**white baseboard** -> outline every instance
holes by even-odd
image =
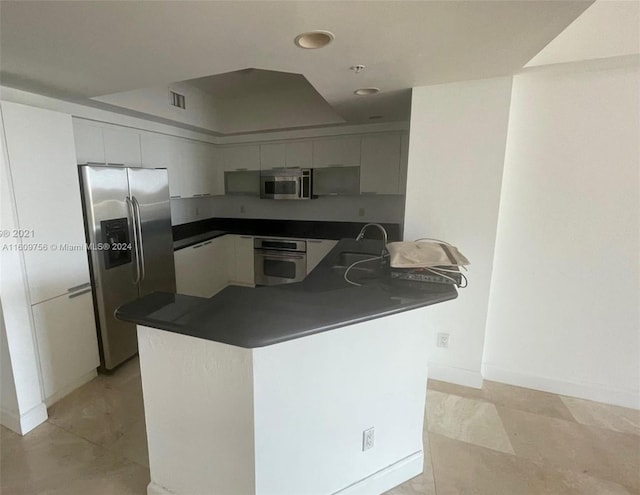
[[[331,495],[379,495],[397,486],[422,473],[423,469],[424,456],[423,451],[418,451],[383,469],[347,487],[336,492]]]
[[[546,377],[528,375],[485,364],[482,368],[482,374],[485,379],[522,387],[578,398],[636,409],[640,409],[640,393],[602,387],[601,385],[564,381]]]
[[[148,485],[147,488],[147,495],[175,495],[175,492],[170,491],[163,487],[151,481]]]
[[[46,406],[49,407],[69,394],[74,391],[78,388],[87,383],[97,376],[97,371],[94,369],[82,376],[69,385],[58,391],[49,397],[45,399]]]
[[[21,435],[24,435],[46,421],[48,417],[45,403],[40,403],[22,415],[4,410],[0,410],[0,424]]]
[[[366,478],[333,493],[332,495],[379,495],[403,483],[416,476],[420,475],[423,471],[424,456],[423,451],[419,451],[412,454],[389,466],[371,475]],[[147,495],[177,495],[152,481],[147,485]]]
[[[473,371],[465,369],[438,365],[438,364],[428,364],[428,375],[429,379],[437,380],[452,383],[459,385],[478,389],[482,388],[483,382],[483,375],[478,371]]]

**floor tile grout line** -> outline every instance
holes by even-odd
[[[150,468],[124,455],[118,453],[111,448],[104,446],[93,441],[63,427],[54,423],[47,419],[46,422],[51,425],[63,431],[72,435],[77,438],[85,441],[89,443],[94,446],[98,447],[105,451],[110,453],[121,459],[131,462],[145,469],[150,469]]]

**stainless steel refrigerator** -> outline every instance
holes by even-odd
[[[168,177],[167,169],[120,168],[96,165],[80,165],[79,169],[92,283],[102,370],[111,370],[132,356],[137,352],[137,339],[135,325],[118,320],[114,316],[114,312],[120,305],[155,291],[175,292],[175,277]]]

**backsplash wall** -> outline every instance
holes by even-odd
[[[289,201],[267,200],[246,196],[175,199],[171,200],[172,225],[177,225],[213,217],[236,218],[252,218],[296,220],[339,221],[362,222],[403,223],[404,196],[378,195],[380,196],[323,197],[307,201]]]

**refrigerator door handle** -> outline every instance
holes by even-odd
[[[140,281],[145,280],[145,268],[144,249],[142,231],[141,225],[142,226],[140,210],[140,206],[138,201],[135,196],[132,196],[132,200],[135,210],[138,242],[138,247],[137,245],[138,252],[140,271]]]
[[[133,202],[131,198],[127,196],[125,199],[130,215],[131,224],[133,235],[133,248],[135,259],[135,276],[133,280],[133,284],[135,285],[139,283],[141,279],[141,273],[140,269],[139,256],[138,237],[136,223],[135,207]]]

